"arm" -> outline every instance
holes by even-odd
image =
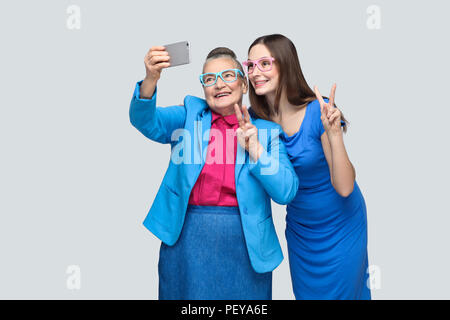
[[[134,93],[131,101],[129,113],[130,121],[132,125],[148,138],[159,143],[171,143],[171,136],[173,131],[184,126],[186,115],[186,109],[184,106],[156,107],[156,86],[152,90],[152,95],[149,99],[139,97],[142,90],[142,85],[143,81],[139,81],[136,85]]]
[[[344,197],[348,196],[352,193],[356,174],[353,166],[348,157],[345,147],[342,134],[334,136],[328,136],[326,132],[324,132],[321,137],[322,146],[330,171],[331,182],[337,193]]]
[[[261,184],[270,197],[277,203],[283,205],[292,201],[298,191],[299,181],[296,173],[289,159],[284,145],[279,138],[279,134],[272,136],[267,152],[262,146],[259,153],[260,155],[254,164],[250,164],[250,172]],[[278,128],[278,133],[280,132]]]
[[[331,183],[338,194],[344,197],[348,196],[353,192],[355,177],[355,170],[348,157],[343,140],[343,133],[341,127],[341,113],[338,108],[335,107],[334,100],[336,85],[334,84],[331,91],[329,100],[326,103],[315,86],[315,91],[317,99],[319,100],[321,112],[321,123],[322,127],[320,130],[322,147],[329,167]]]
[[[292,201],[298,190],[299,183],[297,175],[288,157],[284,144],[280,143],[279,136],[281,131],[281,127],[277,125],[275,129],[270,130],[270,140],[266,151],[261,144],[258,135],[258,130],[255,125],[251,123],[251,119],[246,107],[242,106],[244,117],[241,111],[241,107],[235,104],[235,112],[239,123],[239,127],[236,131],[238,143],[248,152],[250,160],[249,169],[251,173],[261,184],[265,190],[274,201],[279,204],[286,204]]]
[[[170,66],[170,58],[164,46],[155,46],[150,49],[144,58],[144,62],[146,70],[146,76],[144,80],[137,83],[135,89],[130,106],[129,115],[131,124],[148,138],[161,143],[171,143],[171,136],[173,131],[184,126],[186,115],[186,110],[184,106],[177,106],[162,108],[156,106],[156,86],[161,74],[162,70]]]

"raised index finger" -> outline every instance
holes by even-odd
[[[314,86],[314,90],[316,97],[320,104],[321,110],[322,112],[323,106],[325,103],[317,87],[318,86]]]
[[[244,116],[244,119],[246,123],[251,123],[250,117],[247,107],[243,105],[242,107]]]
[[[236,103],[234,106],[235,111],[239,124],[240,127],[243,128],[245,124],[245,122],[242,116],[242,113],[238,104]]]

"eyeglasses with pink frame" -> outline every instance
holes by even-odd
[[[253,72],[255,64],[261,72],[266,72],[271,70],[272,68],[273,63],[271,62],[275,61],[275,58],[271,57],[263,57],[255,60],[251,60],[243,61],[242,63],[247,69],[247,73],[250,74]],[[262,61],[269,62],[269,65],[267,66],[262,66],[260,62]]]

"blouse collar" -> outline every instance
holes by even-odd
[[[215,122],[217,119],[222,118],[230,127],[234,125],[239,123],[237,119],[237,117],[234,113],[229,115],[223,116],[221,114],[217,113],[211,109],[212,115],[212,117],[211,124]]]

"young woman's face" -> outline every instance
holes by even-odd
[[[247,82],[238,74],[235,82],[225,82],[218,76],[215,85],[203,87],[206,101],[210,108],[217,113],[224,115],[229,115],[235,113],[234,106],[237,102],[240,106],[242,102],[242,97],[247,91]],[[215,73],[230,69],[236,69],[236,66],[233,60],[225,57],[226,58],[217,58],[209,61],[204,65],[203,73]],[[224,79],[227,80],[227,75],[223,74]]]
[[[249,80],[254,89],[257,95],[275,95],[277,89],[279,84],[279,71],[275,62],[276,61],[272,61],[272,70],[263,72],[259,68],[255,66],[252,73],[248,74]],[[257,44],[253,46],[249,52],[248,59],[251,60],[255,60],[259,59],[263,57],[272,57],[270,52],[265,45],[261,44]]]

